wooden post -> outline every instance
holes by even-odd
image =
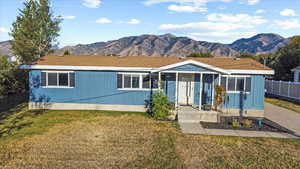
[[[175,93],[175,107],[178,107],[178,72],[176,72],[176,79],[175,83],[176,81],[175,90],[176,90]]]

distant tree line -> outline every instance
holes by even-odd
[[[283,47],[279,48],[277,52],[273,53],[260,54],[256,55],[249,53],[240,53],[235,56],[235,57],[244,58],[251,58],[256,60],[262,64],[275,70],[275,74],[273,78],[276,80],[291,81],[293,80],[293,75],[291,71],[294,67],[300,66],[300,37],[294,37],[289,41],[288,45]],[[195,52],[190,54],[186,57],[213,57],[212,53],[206,52]]]

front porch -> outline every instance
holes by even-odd
[[[214,72],[194,72],[186,71],[188,72],[178,71],[175,72],[171,71],[163,71],[158,73],[158,81],[161,81],[158,85],[159,90],[164,92],[168,96],[169,100],[175,103],[175,107],[178,108],[182,106],[190,106],[199,111],[206,109],[205,107],[213,108],[215,103],[214,98],[215,100],[215,85],[221,85],[221,74]]]
[[[218,122],[219,120],[219,112],[211,110],[212,111],[208,111],[200,110],[191,106],[179,106],[177,109],[177,114],[178,122],[181,123],[200,123],[201,121],[206,122]]]

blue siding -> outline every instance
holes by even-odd
[[[199,105],[200,91],[200,74],[195,74],[194,90],[194,105]]]
[[[149,101],[150,95],[150,91],[135,91],[117,90],[117,72],[86,71],[75,71],[76,81],[76,88],[40,88],[40,81],[41,71],[37,70],[32,70],[30,73],[30,86],[31,92],[30,97],[30,101],[35,102],[46,102],[69,103],[78,103],[101,104],[111,104],[134,105],[144,105]]]
[[[170,69],[167,70],[170,71],[190,71],[205,72],[211,72],[210,70],[200,67],[196,65],[191,64],[187,64],[187,65],[180,66]]]
[[[100,104],[111,104],[134,105],[146,105],[150,101],[151,91],[144,91],[138,90],[134,91],[130,90],[117,90],[117,72],[87,71],[75,71],[76,81],[76,88],[40,88],[40,82],[41,70],[32,70],[30,73],[30,101],[35,102],[45,102],[68,103],[77,103]],[[264,110],[264,76],[260,75],[252,75],[251,93],[247,94],[233,93],[228,93],[222,108],[235,109],[255,109]],[[213,85],[211,85],[212,75],[203,75],[203,84],[202,104],[211,104],[212,95],[211,94]],[[168,73],[166,76],[166,82],[164,87],[166,95],[167,95],[170,101],[175,102],[175,91],[176,87],[175,80],[175,73]],[[195,74],[194,102],[195,106],[199,104],[200,86],[200,74]],[[218,84],[218,76],[215,76],[215,84]]]
[[[166,95],[168,96],[168,98],[171,102],[175,102],[175,98],[176,84],[175,80],[176,82],[176,74],[174,73],[167,73],[165,77],[166,77],[165,81],[166,81],[164,90]]]
[[[243,110],[250,109],[263,110],[264,108],[264,76],[260,75],[254,75],[252,76],[251,85],[251,91],[249,94],[235,93],[228,93],[226,99],[225,98],[225,103],[223,106],[223,108],[234,109],[245,109]]]
[[[203,87],[202,100],[202,104],[211,104],[212,102],[212,86],[213,88],[212,84],[213,76],[209,74],[205,74],[204,76],[203,74]]]

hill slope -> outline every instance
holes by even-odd
[[[83,55],[109,55],[113,54],[123,56],[171,56],[178,57],[185,56],[193,52],[210,52],[217,57],[231,57],[235,55],[239,52],[248,52],[254,54],[276,52],[278,48],[287,44],[289,38],[284,38],[279,35],[278,34],[267,34],[259,34],[248,39],[244,38],[238,40],[230,44],[213,43],[204,41],[197,41],[187,37],[177,37],[171,34],[157,35],[145,35],[125,37],[120,39],[106,42],[98,42],[90,44],[80,44],[73,46],[67,46],[56,51],[56,53],[62,53],[67,50],[72,54]],[[7,55],[11,56],[10,45],[9,41],[0,42],[0,55]]]

